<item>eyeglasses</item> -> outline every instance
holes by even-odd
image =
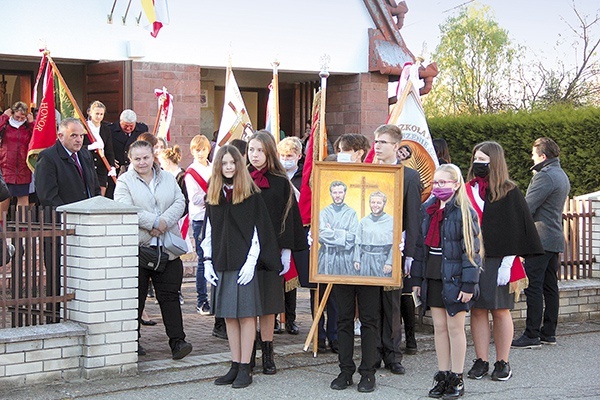
[[[433,186],[442,187],[449,183],[455,183],[458,181],[456,180],[447,180],[449,181],[443,180],[440,180],[436,181],[432,181],[429,183]]]
[[[374,140],[374,144],[393,144],[395,143],[391,142],[383,140]]]

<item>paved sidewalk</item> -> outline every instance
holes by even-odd
[[[254,374],[254,383],[246,389],[233,389],[228,386],[216,386],[213,382],[214,378],[225,373],[228,367],[226,355],[215,354],[211,356],[191,355],[180,361],[167,360],[142,362],[138,376],[91,381],[77,380],[44,386],[39,385],[0,392],[0,398],[19,400],[28,399],[162,399],[231,399],[240,398],[281,399],[285,398],[320,399],[324,398],[339,399],[352,398],[425,399],[437,367],[432,338],[420,338],[418,355],[405,357],[406,376],[391,375],[387,370],[379,370],[376,375],[377,385],[374,394],[361,394],[356,391],[356,382],[360,377],[355,373],[355,385],[343,391],[333,391],[328,386],[339,372],[336,355],[328,352],[315,358],[309,353],[301,352],[296,344],[277,347],[276,361],[279,372],[272,376],[265,376],[260,373]],[[536,350],[512,349],[510,362],[513,369],[513,378],[505,382],[495,382],[486,377],[480,381],[466,380],[465,399],[505,400],[514,399],[600,399],[600,382],[597,377],[597,366],[600,359],[600,321],[595,322],[560,324],[559,329],[558,344],[554,346],[544,346]],[[470,344],[467,353],[467,370],[474,353]]]

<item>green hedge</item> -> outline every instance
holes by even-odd
[[[600,108],[581,108],[577,109],[561,107],[557,107],[546,111],[527,112],[436,118],[428,119],[430,131],[433,138],[442,137],[448,142],[452,161],[460,167],[465,175],[469,166],[472,149],[477,143],[488,140],[498,141],[504,148],[511,178],[518,183],[521,190],[525,192],[531,177],[531,151],[534,140],[543,136],[553,138],[561,148],[561,165],[570,178],[571,186],[571,197],[600,190]]]

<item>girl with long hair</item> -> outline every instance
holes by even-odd
[[[275,322],[275,315],[284,311],[284,276],[292,266],[291,252],[302,250],[308,247],[297,203],[291,183],[284,168],[280,162],[274,138],[268,131],[257,131],[249,138],[247,152],[250,174],[254,182],[261,190],[261,195],[269,211],[270,220],[277,237],[277,244],[281,254],[282,272],[271,271],[258,264],[258,277],[261,288],[263,307],[263,313],[259,318],[263,368],[263,374],[276,374],[276,368],[273,356],[273,333]],[[295,282],[299,285],[296,272]]]
[[[417,251],[411,272],[413,279],[413,292],[424,300],[423,312],[430,306],[433,321],[435,348],[438,361],[438,371],[434,377],[434,386],[429,392],[429,397],[450,399],[462,396],[464,392],[463,372],[466,352],[465,318],[467,313],[471,308],[478,293],[478,285],[481,262],[480,232],[477,215],[471,206],[465,190],[465,185],[459,168],[452,164],[445,164],[437,168],[434,175],[432,197],[422,205],[422,234],[417,244]]]
[[[478,144],[474,147],[468,176],[467,193],[473,207],[479,216],[486,256],[479,282],[481,293],[471,312],[471,329],[477,358],[468,373],[469,378],[480,379],[489,372],[489,346],[491,334],[488,316],[491,312],[493,323],[493,330],[496,359],[491,377],[493,380],[506,381],[513,375],[508,361],[514,326],[510,312],[514,306],[514,298],[509,289],[509,283],[511,276],[517,276],[519,272],[525,277],[520,258],[543,253],[543,249],[529,209],[523,195],[509,176],[503,148],[497,142],[487,141]]]
[[[95,140],[92,144],[86,134],[84,138],[84,143],[91,152],[93,157],[100,186],[101,194],[104,196],[106,192],[109,179],[116,175],[116,170],[114,166],[115,162],[115,157],[113,148],[112,137],[109,126],[103,122],[106,110],[106,106],[101,101],[94,101],[89,106],[87,112],[88,116],[87,125]],[[95,150],[103,150],[106,158],[111,167],[108,171],[101,158]]]
[[[206,198],[206,214],[204,228],[204,238],[201,244],[204,256],[205,279],[215,287],[212,307],[216,317],[225,319],[232,361],[230,370],[223,376],[215,380],[216,385],[230,385],[234,388],[242,388],[252,384],[252,373],[250,364],[256,332],[256,317],[264,314],[263,305],[263,290],[257,276],[257,266],[277,274],[282,269],[274,231],[269,221],[267,209],[260,195],[260,189],[255,185],[246,168],[242,156],[234,146],[227,145],[220,148],[213,161],[213,171]]]

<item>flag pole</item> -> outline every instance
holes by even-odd
[[[49,54],[50,53],[46,49],[48,62],[53,66],[53,70],[60,82],[62,84],[69,99],[73,105],[80,121],[81,121],[83,126],[87,133],[88,138],[91,144],[96,141],[87,124],[87,123],[83,117],[83,114],[72,94],[60,72],[58,68]],[[112,168],[105,157],[103,149],[96,149],[97,154],[99,155],[102,160],[104,165],[109,172]],[[117,180],[115,176],[111,176],[115,184]]]
[[[158,109],[153,129],[152,134],[154,136],[156,136],[158,131],[158,127],[161,113],[164,107],[164,104],[166,95],[162,94],[160,98],[159,96],[160,105]],[[167,91],[166,90],[163,86],[163,91]]]
[[[330,59],[329,55],[326,54],[321,57],[322,67],[319,75],[321,79],[321,100],[319,116],[319,141],[318,160],[322,162],[324,158],[323,150],[325,147],[325,121],[326,99],[327,78],[329,77],[328,66]]]
[[[274,116],[272,117],[274,122],[272,129],[272,133],[275,139],[276,145],[280,140],[280,126],[279,103],[279,97],[278,74],[278,68],[280,64],[276,58],[272,63],[273,71],[273,77],[272,81],[274,97]]]

